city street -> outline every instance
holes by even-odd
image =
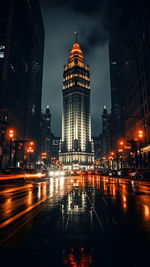
[[[150,260],[149,256],[150,246],[150,182],[116,178],[110,178],[102,176],[95,176],[80,176],[34,179],[12,183],[8,185],[0,185],[0,261],[2,266],[107,266],[150,266]]]

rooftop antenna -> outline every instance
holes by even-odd
[[[77,42],[78,33],[79,32],[75,31],[74,32],[75,38],[76,36],[75,42]]]

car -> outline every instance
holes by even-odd
[[[131,173],[129,170],[129,176],[132,178],[136,178],[136,169],[132,168],[131,169]]]
[[[150,180],[150,169],[147,169],[143,174],[143,179],[148,180]]]
[[[118,175],[118,170],[112,170],[109,172],[109,176],[112,177],[117,177]]]
[[[119,177],[123,177],[127,178],[131,177],[131,169],[129,168],[123,168],[117,171],[118,178]]]
[[[138,168],[136,171],[136,178],[139,179],[143,179],[144,177],[144,175],[147,169],[145,168]]]

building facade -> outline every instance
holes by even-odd
[[[51,131],[51,115],[49,106],[47,104],[46,111],[41,114],[41,156],[42,154],[42,153],[46,153],[47,156],[50,160],[51,146],[51,134],[52,136]]]
[[[31,139],[36,142],[36,150],[35,154],[38,154],[40,130],[41,103],[42,87],[43,58],[44,46],[44,30],[40,7],[37,0],[28,0],[30,1],[22,0],[1,0],[0,3],[0,112],[1,124],[0,139],[4,139],[2,132],[5,125],[5,130],[9,127],[14,127],[16,135],[15,138],[19,140]],[[1,141],[1,158],[7,158],[8,150],[5,141]]]
[[[110,28],[109,51],[109,56],[110,74],[111,96],[111,124],[112,146],[112,150],[115,150],[117,148],[119,139],[125,136],[125,128],[124,107],[124,103],[125,95],[123,77],[123,66],[121,57],[122,41],[123,36],[125,28],[125,24],[127,24],[126,19],[127,21],[128,15],[124,6],[125,4],[123,0],[120,4],[120,1],[115,8],[115,2],[112,2],[112,6],[111,10],[110,15]],[[120,12],[117,11],[120,10]]]
[[[90,102],[90,79],[89,66],[85,64],[83,54],[77,41],[73,45],[68,62],[68,65],[64,65],[63,84],[63,102],[62,125],[62,139],[60,142],[60,147],[59,160],[65,164],[77,163],[81,165],[91,164],[94,160],[94,148],[93,141],[91,137],[91,125]]]
[[[120,1],[120,8],[121,12],[116,11],[111,21],[111,25],[110,56],[110,69],[112,93],[112,104],[113,128],[112,128],[114,136],[123,137],[123,133],[122,130],[124,130],[124,138],[127,145],[131,145],[131,154],[135,155],[137,149],[140,157],[140,151],[142,155],[141,166],[145,167],[150,165],[150,78],[149,74],[150,68],[150,40],[149,27],[150,19],[149,15],[150,11],[150,2],[147,0],[143,0],[142,2],[132,3],[129,9],[124,1],[124,6]],[[143,131],[143,138],[139,141],[138,133],[139,129]],[[118,122],[113,116],[118,113]],[[113,109],[113,103],[117,105]],[[120,102],[122,107],[117,104]],[[123,106],[123,112],[121,111]],[[117,94],[119,98],[117,99]],[[118,123],[119,128],[117,126]],[[120,123],[119,121],[120,116]]]
[[[150,5],[149,1],[145,0],[138,4],[135,9],[133,7],[129,22],[129,23],[126,29],[125,35],[122,47],[122,58],[124,69],[124,80],[126,85],[125,90],[126,97],[125,98],[125,116],[126,118],[125,123],[126,137],[127,141],[131,142],[136,144],[137,148],[141,145],[142,157],[142,166],[147,167],[150,163],[150,79],[149,75],[150,67],[150,39],[149,26],[150,20],[149,15],[150,9]],[[142,139],[139,145],[138,134],[139,129],[143,130],[144,134]]]
[[[51,117],[50,108],[48,104],[45,111],[46,112],[42,112],[41,117],[41,138],[40,153],[41,157],[39,158],[42,158],[42,154],[45,153],[47,161],[49,161],[50,163],[51,158],[55,158],[58,160],[59,145],[60,137],[57,137],[52,133],[51,128]]]
[[[94,137],[93,138],[94,144],[95,158],[96,161],[100,160],[102,156],[102,134],[98,135],[100,136]]]
[[[102,145],[101,147],[102,151],[101,155],[105,157],[109,155],[109,153],[111,150],[112,145],[111,138],[112,137],[111,132],[111,114],[108,114],[106,106],[104,104],[104,107],[102,117]]]

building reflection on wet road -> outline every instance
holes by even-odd
[[[9,266],[14,262],[16,266],[20,264],[20,257],[22,266],[149,266],[149,261],[148,252],[150,248],[150,182],[95,176],[73,176],[71,177],[66,177],[46,178],[38,180],[28,180],[9,185],[0,185],[0,233],[1,250],[2,254],[1,259],[5,266]]]

